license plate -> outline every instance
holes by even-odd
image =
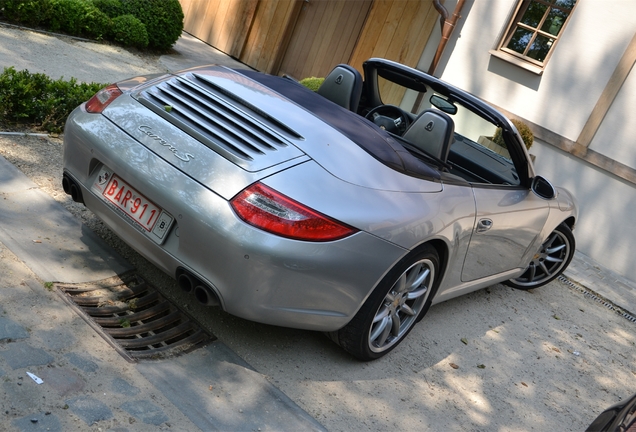
[[[106,169],[102,168],[94,185],[95,190],[100,192],[105,199],[119,209],[134,222],[159,242],[161,242],[173,221],[173,217],[164,211],[149,200],[117,175]]]

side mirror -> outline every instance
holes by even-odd
[[[540,176],[537,176],[532,179],[531,189],[535,194],[541,198],[548,200],[552,199],[556,197],[556,190],[552,184],[546,179]]]

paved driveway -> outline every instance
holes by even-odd
[[[174,281],[151,265],[120,241],[83,207],[72,202],[61,190],[61,144],[58,139],[4,138],[0,142],[0,154],[18,166],[45,192],[60,202],[136,267],[142,276],[191,313],[224,343],[329,430],[477,430],[482,431],[583,430],[602,409],[636,391],[636,324],[585,296],[573,286],[558,280],[543,288],[526,292],[498,285],[434,306],[426,317],[393,353],[375,362],[361,363],[348,356],[322,334],[262,325],[235,318],[216,309],[204,307],[178,289]]]

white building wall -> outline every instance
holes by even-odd
[[[459,22],[435,75],[513,113],[575,142],[636,30],[636,0],[580,0],[543,74],[539,76],[490,55],[487,51],[494,49],[517,0],[467,0]],[[551,146],[537,142],[530,152],[536,155],[535,165],[537,172],[572,191],[579,202],[580,216],[575,232],[578,249],[604,266],[636,282],[636,263],[632,257],[636,252],[636,230],[633,226],[636,212],[636,186]],[[636,72],[633,69],[590,146],[593,150],[636,169]],[[430,62],[430,46],[423,57],[419,67],[426,71]],[[445,5],[451,13],[456,1],[448,0]]]
[[[593,139],[589,148],[612,159],[616,160],[632,168],[636,168],[636,68],[633,68],[630,74],[627,78],[612,105],[599,129]],[[634,12],[636,15],[636,4]]]
[[[549,179],[556,185],[564,187],[574,194],[579,206],[579,217],[575,231],[578,250],[596,261],[603,266],[616,272],[631,280],[636,282],[636,229],[634,222],[636,211],[636,188],[631,184],[553,147],[537,142],[530,152],[536,156],[535,167],[538,173]]]

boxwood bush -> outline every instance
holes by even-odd
[[[19,125],[40,129],[50,132],[62,132],[67,117],[73,109],[90,98],[106,84],[96,83],[79,83],[74,79],[66,80],[62,79],[54,80],[42,73],[31,73],[27,70],[17,71],[12,67],[4,69],[0,76],[0,125],[3,127]]]
[[[97,39],[102,39],[110,26],[110,18],[93,4],[84,0],[45,0],[50,2],[50,14],[49,18],[45,23],[50,30],[54,32],[62,32],[73,35],[80,36],[86,36]]]
[[[178,0],[123,0],[122,3],[124,13],[133,15],[137,18],[146,26],[149,42],[148,47],[160,51],[166,51],[171,48],[180,36],[183,29],[183,23],[184,15],[180,4]]]
[[[324,81],[325,78],[321,77],[307,77],[303,79],[298,82],[314,92],[317,91]]]
[[[0,9],[3,15],[6,20],[23,24],[27,26],[36,27],[49,18],[51,14],[51,6],[49,0],[0,0]]]
[[[147,47],[149,43],[149,37],[145,25],[137,18],[129,14],[127,15],[121,15],[112,19],[109,34],[111,40],[126,46],[131,46],[142,49]]]
[[[87,37],[95,39],[107,39],[122,45],[140,48],[148,48],[158,51],[165,52],[177,41],[183,29],[183,13],[179,0],[0,0],[0,18],[31,27],[41,27],[56,32],[63,32],[71,35]],[[130,16],[134,17],[138,21],[132,20]]]
[[[124,9],[121,0],[92,0],[92,3],[100,10],[105,13],[108,17],[113,18],[123,15],[125,15]]]
[[[511,121],[517,129],[527,149],[529,150],[533,143],[534,136],[532,131],[526,123],[520,120],[515,119],[511,119]],[[506,144],[503,138],[502,132],[501,128],[497,128],[493,137],[492,140],[494,142],[505,148]]]

